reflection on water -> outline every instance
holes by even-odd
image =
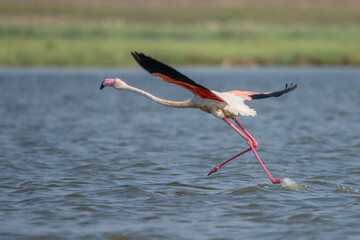
[[[245,239],[356,239],[360,234],[357,226],[360,215],[359,202],[360,110],[360,70],[356,69],[180,69],[203,86],[219,91],[238,90],[266,91],[282,89],[286,83],[299,83],[298,89],[280,98],[248,102],[258,113],[257,117],[238,118],[259,142],[258,153],[274,177],[285,178],[283,185],[272,185],[251,153],[247,153],[228,164],[210,177],[205,176],[215,165],[246,148],[246,144],[234,131],[221,121],[196,109],[171,109],[156,104],[140,96],[107,88],[100,92],[99,85],[104,78],[119,76],[130,84],[167,99],[182,100],[192,96],[186,90],[157,80],[140,69],[101,69],[93,70],[61,69],[0,69],[0,110],[0,193],[0,235],[5,239],[80,239],[160,239],[235,239],[241,237]]]

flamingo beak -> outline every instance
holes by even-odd
[[[114,79],[105,79],[100,86],[100,90],[102,90],[104,87],[109,86],[113,86],[114,84]]]
[[[101,90],[105,87],[103,83],[100,85],[100,90]]]

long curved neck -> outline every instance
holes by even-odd
[[[147,92],[137,88],[128,85],[123,89],[126,90],[131,91],[138,94],[146,97],[162,105],[169,106],[167,107],[184,108],[192,108],[194,107],[189,98],[189,100],[181,101],[172,101],[159,98]]]

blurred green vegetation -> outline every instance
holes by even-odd
[[[75,3],[68,0],[56,0],[49,3],[38,0],[0,0],[0,65],[5,66],[121,66],[135,64],[130,55],[130,51],[140,51],[173,64],[242,65],[360,65],[360,4],[355,1],[298,1],[275,0],[245,1],[231,1],[225,4],[220,1],[210,1],[208,6],[204,0],[195,1],[185,0],[180,4],[175,1],[147,1],[143,0],[123,1],[108,0],[104,1],[91,0],[91,1],[80,0]]]

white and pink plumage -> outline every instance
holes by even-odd
[[[294,90],[298,85],[292,85],[288,86],[286,83],[285,89],[279,91],[263,93],[247,91],[240,91],[236,90],[225,92],[217,92],[206,88],[198,84],[174,69],[156,60],[141,53],[132,52],[132,56],[145,70],[164,81],[178,85],[185,88],[193,93],[194,97],[188,100],[182,101],[172,101],[161,99],[139,89],[128,85],[123,81],[118,78],[112,79],[105,79],[100,86],[101,89],[107,86],[111,86],[119,90],[127,90],[144,96],[160,104],[171,107],[182,108],[198,108],[205,112],[213,114],[217,118],[221,119],[231,126],[234,130],[244,138],[249,146],[247,149],[219,164],[209,172],[208,176],[215,172],[224,165],[235,158],[251,150],[270,179],[274,184],[281,183],[282,179],[275,179],[268,171],[262,162],[255,149],[259,145],[249,133],[238,121],[235,117],[240,116],[256,116],[256,111],[247,106],[243,101],[247,100],[262,99],[270,97],[278,97],[285,93]],[[227,119],[230,118],[238,125],[239,129]]]

